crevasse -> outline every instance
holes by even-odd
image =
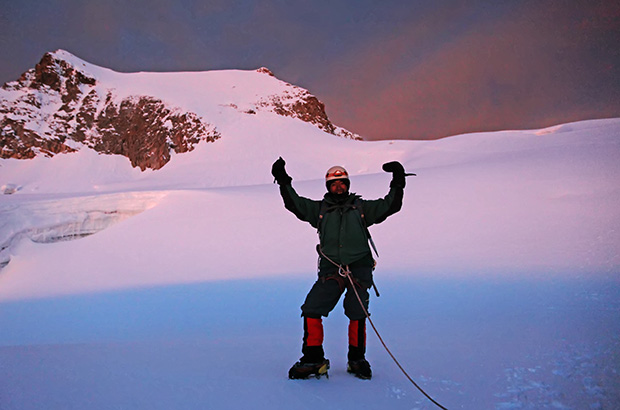
[[[9,263],[12,250],[21,240],[28,239],[38,243],[51,243],[61,241],[79,239],[99,232],[117,223],[153,207],[165,196],[165,192],[128,192],[97,196],[74,197],[50,200],[28,200],[18,199],[0,203],[0,269],[4,267]]]

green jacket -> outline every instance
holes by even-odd
[[[399,211],[402,205],[403,188],[396,186],[391,188],[385,198],[374,200],[366,200],[360,199],[364,215],[365,227],[360,213],[354,206],[355,199],[360,197],[351,192],[343,198],[337,198],[334,194],[326,193],[323,199],[328,209],[323,218],[319,218],[322,200],[313,200],[299,196],[290,184],[280,186],[280,192],[284,201],[285,207],[303,221],[307,222],[317,230],[321,223],[320,236],[320,243],[323,253],[336,263],[343,265],[354,265],[358,264],[372,266],[373,262],[371,251],[368,242],[367,227],[382,222],[389,216]],[[321,268],[328,268],[334,266],[328,261],[321,257]]]

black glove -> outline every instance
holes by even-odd
[[[382,168],[385,172],[389,172],[393,174],[392,179],[390,186],[391,188],[395,187],[399,187],[404,189],[406,184],[406,174],[403,166],[397,161],[394,161],[383,164]]]
[[[292,179],[287,173],[285,169],[285,162],[281,156],[273,163],[271,172],[274,177],[274,182],[276,182],[280,185],[287,185],[291,183]]]

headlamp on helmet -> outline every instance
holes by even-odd
[[[327,172],[325,177],[326,185],[328,192],[332,182],[336,180],[342,180],[349,190],[350,182],[349,177],[347,171],[343,167],[339,166],[332,166]]]

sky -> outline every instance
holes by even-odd
[[[196,71],[268,67],[278,78],[309,90],[324,103],[331,121],[368,139],[433,139],[469,132],[538,128],[585,119],[620,117],[620,2],[609,0],[546,0],[444,1],[438,0],[330,1],[126,0],[122,1],[58,0],[0,0],[0,84],[18,79],[22,72],[34,67],[44,53],[62,48],[89,62],[121,72],[150,71]]]

